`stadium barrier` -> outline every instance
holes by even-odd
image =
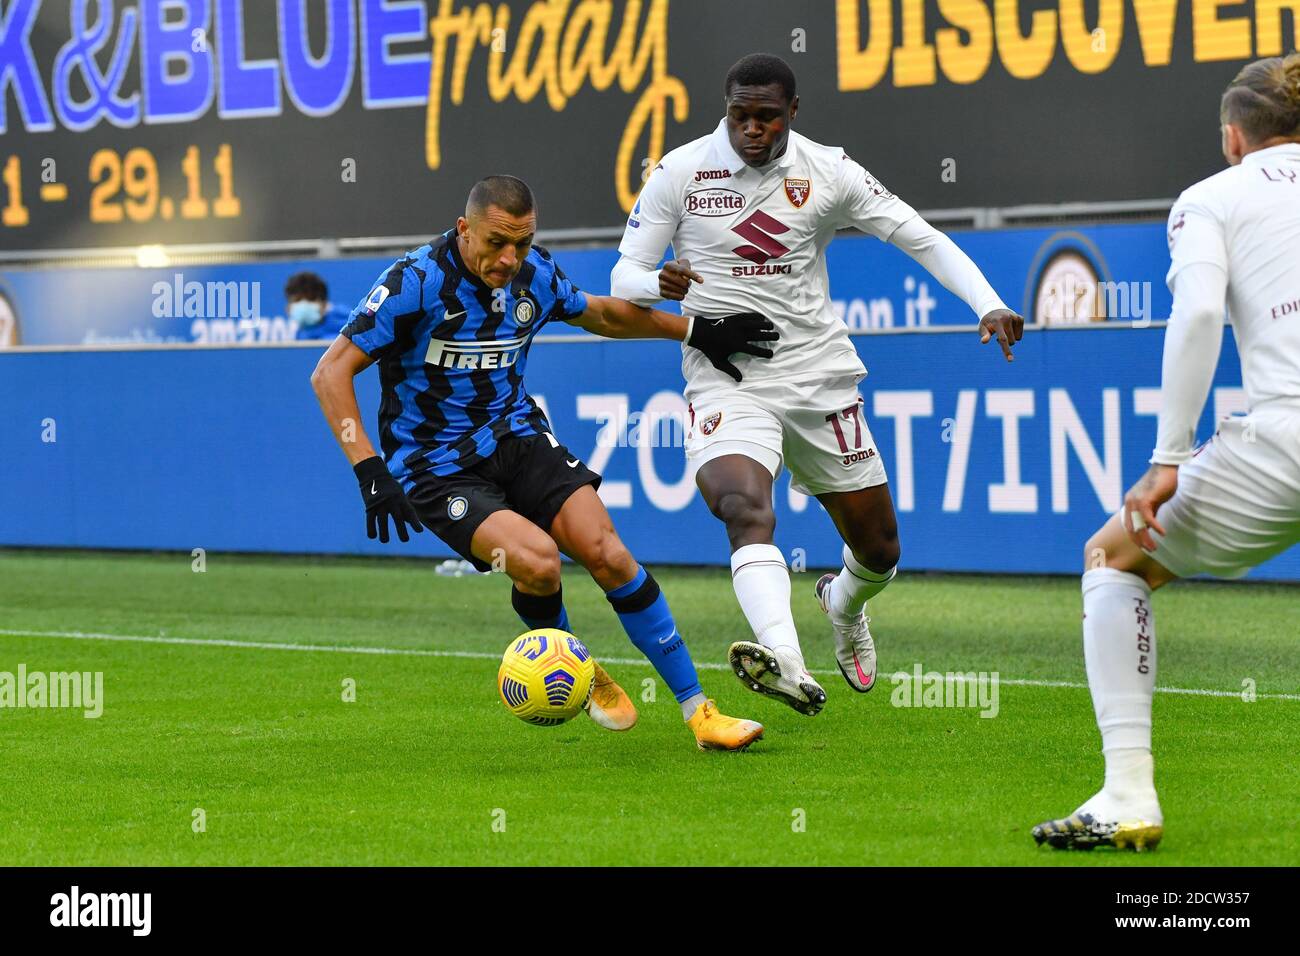
[[[289,275],[307,268],[320,274],[329,287],[333,301],[346,310],[362,300],[393,261],[392,255],[345,258],[310,258],[305,253],[312,244],[297,244],[282,250],[303,257],[284,261],[214,262],[180,256],[173,250],[142,248],[138,262],[113,268],[85,268],[79,261],[52,261],[43,268],[11,268],[0,276],[0,349],[7,345],[147,344],[180,342],[257,344],[293,340],[297,327],[285,318],[284,285]],[[1059,227],[1007,228],[953,232],[953,238],[981,268],[1009,306],[1033,321],[1107,320],[1149,322],[1168,317],[1171,301],[1163,279],[1169,260],[1162,222]],[[899,249],[858,234],[844,234],[828,247],[827,262],[834,308],[852,331],[966,325],[972,321],[970,310]],[[603,248],[567,248],[555,253],[567,274],[584,289],[605,292],[618,253],[606,241]],[[1032,220],[1038,207],[1000,211],[1007,222],[1016,214]],[[408,249],[426,240],[410,239]]]
[[[322,419],[308,381],[322,344],[258,348],[174,346],[0,352],[0,441],[7,480],[0,484],[0,544],[15,546],[447,556],[450,552],[427,532],[406,545],[368,542],[355,482]],[[1156,436],[1162,329],[1099,325],[1029,331],[1010,364],[968,330],[930,329],[853,337],[870,373],[862,385],[867,415],[888,471],[899,518],[904,568],[952,571],[1077,573],[1086,537],[1119,505],[1124,491],[1144,470]],[[686,419],[677,345],[664,342],[613,342],[580,334],[537,340],[528,363],[529,388],[544,403],[559,439],[606,477],[601,491],[625,540],[642,560],[655,563],[725,564],[726,538],[698,496],[680,446]],[[839,542],[817,502],[792,493],[784,474],[776,485],[777,541],[795,569],[836,564]],[[1235,349],[1228,334],[1200,435],[1209,436],[1217,416],[1244,408]],[[1257,578],[1300,580],[1300,551],[1294,549],[1252,573]],[[372,371],[358,379],[365,427],[374,436],[379,382]]]

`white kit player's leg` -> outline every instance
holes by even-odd
[[[687,437],[687,455],[697,469],[697,480],[712,512],[725,523],[734,549],[731,560],[733,589],[755,640],[733,642],[728,653],[731,669],[748,689],[778,698],[803,714],[816,715],[825,701],[825,692],[806,670],[790,605],[791,585],[785,558],[772,542],[771,482],[781,470],[781,422],[767,404],[738,389],[726,389],[690,396],[691,425]]]
[[[1099,794],[1079,808],[1081,812],[1104,809],[1104,819],[1133,818],[1163,823],[1154,785],[1151,752],[1153,700],[1157,665],[1156,633],[1149,585],[1138,575],[1109,568],[1097,568],[1085,572],[1082,579],[1084,648],[1086,669],[1106,765],[1105,784]]]
[[[819,712],[825,701],[825,692],[806,669],[791,611],[791,586],[787,565],[779,549],[769,544],[750,544],[737,549],[732,556],[733,587],[756,640],[734,642],[729,649],[729,661],[738,678],[752,690],[778,697],[801,713],[812,716]]]
[[[1206,573],[1233,578],[1300,542],[1300,486],[1293,477],[1300,472],[1300,417],[1288,409],[1264,409],[1242,419],[1224,420],[1215,436],[1179,468],[1177,492],[1156,513],[1166,533],[1155,536],[1156,549],[1146,555],[1125,537],[1118,514],[1089,543],[1089,561],[1095,545],[1111,566],[1089,569],[1083,576],[1085,661],[1097,720],[1102,737],[1106,771],[1104,787],[1067,818],[1045,822],[1032,829],[1036,841],[1069,849],[1113,845],[1141,849],[1157,845],[1163,833],[1163,818],[1154,786],[1151,750],[1151,715],[1156,669],[1156,637],[1150,584]]]
[[[1095,568],[1083,574],[1084,644],[1086,669],[1105,760],[1105,786],[1065,819],[1042,822],[1032,830],[1035,841],[1061,848],[1090,849],[1095,846],[1141,849],[1155,848],[1163,834],[1163,817],[1154,785],[1154,772],[1151,746],[1152,710],[1156,669],[1156,636],[1149,584],[1139,575],[1110,568]]]
[[[799,491],[817,496],[832,518],[845,542],[840,573],[824,575],[815,585],[816,596],[831,625],[838,667],[851,688],[863,694],[875,687],[876,651],[866,612],[866,602],[882,591],[895,576],[898,554],[896,520],[886,486],[887,478],[879,452],[865,420],[856,375],[832,381],[789,385],[776,402],[783,416],[785,460],[793,475],[792,486]],[[877,572],[856,558],[854,547],[862,554],[876,555]]]
[[[831,624],[835,638],[837,663],[844,678],[854,690],[864,693],[874,688],[877,669],[876,649],[869,627],[870,619],[865,612],[866,602],[883,590],[895,576],[897,568],[881,573],[872,571],[857,561],[846,544],[842,549],[843,566],[839,574],[826,574],[816,583],[816,595]]]

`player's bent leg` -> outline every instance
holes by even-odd
[[[845,544],[842,553],[843,566],[838,574],[825,574],[816,584],[816,595],[832,626],[838,667],[850,687],[860,693],[868,692],[876,685],[877,655],[866,612],[867,602],[881,592],[894,578],[900,556],[897,523],[888,484],[882,484],[848,492],[829,492],[816,495],[832,518]]]
[[[1101,846],[1140,850],[1155,849],[1163,836],[1163,818],[1154,784],[1154,766],[1151,746],[1152,710],[1156,671],[1156,640],[1150,593],[1176,576],[1144,551],[1126,535],[1119,515],[1114,516],[1086,542],[1084,557],[1085,571],[1082,578],[1084,650],[1089,687],[1102,740],[1105,769],[1104,787],[1066,818],[1044,821],[1031,830],[1036,843],[1062,849],[1091,849]]]
[[[733,589],[756,640],[734,642],[727,653],[732,670],[747,688],[778,698],[799,712],[809,716],[817,714],[825,703],[825,692],[806,670],[790,606],[790,578],[784,555],[772,543],[775,521],[772,505],[773,470],[779,468],[779,458],[774,457],[766,464],[745,454],[727,454],[707,460],[699,469],[695,479],[711,512],[725,524],[733,551],[731,560]]]
[[[739,720],[722,715],[703,692],[690,653],[657,582],[633,557],[617,535],[607,510],[591,485],[574,490],[551,522],[551,535],[564,553],[585,566],[602,589],[634,646],[645,655],[673,693],[701,749],[741,750],[762,736],[763,727],[753,721]]]

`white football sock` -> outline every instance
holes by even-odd
[[[1151,749],[1152,707],[1156,668],[1156,645],[1150,588],[1140,576],[1107,567],[1086,571],[1082,577],[1084,650],[1088,682],[1101,735],[1106,767],[1104,790],[1086,804],[1140,811],[1160,818],[1154,785]]]
[[[892,568],[885,572],[873,572],[857,561],[847,543],[842,550],[843,568],[831,584],[829,607],[835,618],[843,623],[854,621],[863,610],[867,601],[883,590],[895,576],[897,568]]]
[[[731,556],[733,587],[739,603],[758,642],[774,650],[787,649],[797,655],[802,669],[802,654],[791,610],[791,583],[785,560],[780,550],[771,544],[752,544],[737,549]]]

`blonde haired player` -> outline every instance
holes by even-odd
[[[1154,848],[1163,836],[1163,817],[1154,785],[1151,733],[1157,650],[1151,592],[1171,580],[1200,573],[1235,578],[1300,541],[1300,54],[1248,64],[1234,79],[1221,100],[1222,148],[1230,167],[1184,191],[1171,212],[1168,235],[1172,261],[1167,280],[1174,297],[1164,348],[1158,440],[1148,472],[1127,494],[1122,508],[1086,544],[1083,583],[1085,665],[1106,759],[1104,787],[1068,817],[1034,826],[1034,839],[1058,848]],[[1238,347],[1250,414],[1221,421],[1214,437],[1193,452],[1193,437],[1220,354],[1225,304]]]
[[[726,115],[714,132],[669,152],[651,174],[628,221],[611,279],[612,294],[645,305],[664,299],[681,300],[686,314],[709,315],[754,309],[771,318],[781,335],[771,358],[708,359],[697,349],[684,349],[683,372],[692,420],[686,450],[705,502],[728,530],[734,591],[756,639],[731,645],[730,664],[747,688],[777,697],[803,714],[815,715],[825,703],[825,691],[807,672],[790,608],[790,581],[784,555],[773,543],[772,484],[783,466],[790,469],[795,489],[818,497],[844,541],[842,570],[817,582],[817,595],[832,624],[840,670],[853,690],[867,692],[875,685],[876,655],[864,607],[893,578],[900,554],[896,522],[884,468],[866,423],[857,386],[866,371],[831,304],[824,250],[838,229],[855,227],[903,249],[981,316],[982,342],[996,336],[1008,360],[1024,323],[1005,306],[969,258],[837,147],[822,146],[789,129],[798,108],[793,71],[778,57],[756,54],[736,62],[724,81]],[[687,345],[710,331],[697,318],[688,332]],[[670,242],[676,258],[661,269],[655,268]]]

